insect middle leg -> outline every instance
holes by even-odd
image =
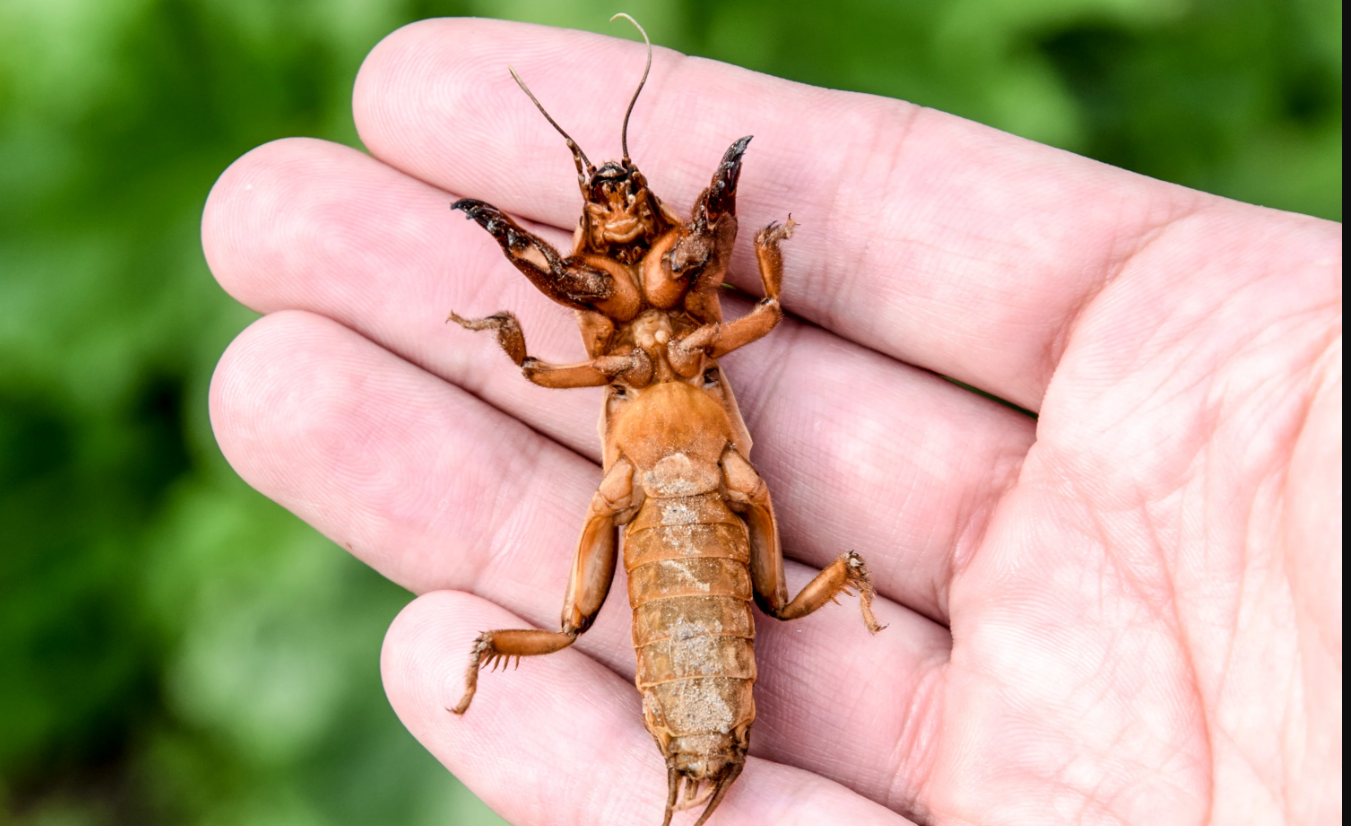
[[[621,457],[607,473],[591,502],[569,579],[559,631],[553,632],[536,629],[509,629],[484,632],[475,640],[465,678],[465,692],[457,704],[448,710],[458,715],[466,712],[475,694],[480,668],[509,659],[553,653],[568,647],[591,626],[608,593],[617,564],[617,534],[614,517],[633,506],[633,464]]]
[[[532,382],[549,388],[568,388],[602,386],[609,383],[621,375],[644,385],[650,378],[653,367],[649,358],[641,350],[599,357],[587,362],[563,365],[543,361],[529,356],[527,352],[523,333],[518,319],[511,313],[503,311],[481,319],[466,319],[451,311],[447,321],[453,321],[469,331],[494,331],[499,345],[522,370],[523,375]]]
[[[733,321],[719,324],[706,324],[672,345],[673,352],[685,356],[687,351],[693,350],[696,337],[710,339],[712,344],[705,346],[701,341],[699,347],[715,359],[762,338],[772,331],[782,319],[783,313],[779,299],[783,267],[779,243],[791,237],[796,224],[790,217],[785,224],[771,223],[758,233],[755,240],[756,255],[765,297],[756,304],[750,313]]]
[[[885,628],[876,621],[871,605],[875,594],[866,565],[860,555],[852,551],[843,554],[826,567],[792,599],[788,598],[781,547],[767,486],[748,461],[731,446],[724,453],[721,464],[730,500],[742,508],[749,534],[751,579],[756,603],[765,613],[784,621],[804,617],[826,604],[835,601],[839,593],[851,594],[850,587],[858,590],[861,611],[865,624],[872,634]]]
[[[747,315],[723,325],[720,336],[711,354],[713,358],[717,358],[765,336],[777,326],[783,315],[779,299],[782,280],[783,266],[780,242],[791,237],[796,224],[790,216],[785,224],[772,223],[761,230],[755,238],[755,249],[758,267],[765,295]]]
[[[751,139],[748,135],[734,143],[726,152],[708,187],[701,193],[693,208],[690,221],[682,235],[662,257],[661,271],[644,273],[649,295],[654,293],[652,281],[679,284],[685,289],[684,307],[693,317],[706,324],[719,323],[722,318],[718,294],[724,281],[737,233],[736,192],[742,158]]]

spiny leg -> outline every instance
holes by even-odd
[[[521,227],[497,208],[479,200],[466,198],[456,201],[450,208],[463,211],[496,239],[509,260],[544,294],[557,302],[574,309],[607,311],[613,305],[626,307],[637,300],[636,285],[623,283],[608,273],[570,258],[565,259],[547,242]]]
[[[566,388],[604,386],[620,375],[643,385],[650,377],[652,367],[650,359],[639,349],[632,353],[603,356],[588,362],[566,365],[550,363],[529,356],[519,321],[512,313],[503,311],[481,319],[466,319],[452,311],[446,321],[453,321],[463,328],[472,331],[493,331],[500,346],[519,367],[526,378],[536,384],[552,388]]]
[[[783,264],[780,243],[791,237],[796,224],[790,216],[785,224],[771,223],[758,233],[755,240],[755,251],[765,297],[758,302],[749,314],[724,324],[718,340],[711,353],[712,357],[717,358],[764,337],[777,326],[783,314],[779,299],[782,280]]]
[[[781,607],[767,611],[773,616],[784,621],[805,617],[827,603],[836,602],[839,594],[852,595],[851,587],[858,590],[861,613],[870,633],[876,633],[886,627],[878,624],[871,607],[875,594],[865,562],[859,554],[849,551],[836,559],[803,588],[794,599]]]
[[[553,388],[566,388],[604,386],[619,377],[639,386],[645,386],[651,379],[654,369],[652,361],[643,351],[636,349],[630,353],[601,356],[590,361],[568,365],[560,365],[529,359],[522,368],[524,376],[537,385]]]
[[[754,243],[759,271],[766,298],[778,300],[781,288],[783,267],[780,243],[790,238],[798,225],[792,218],[790,213],[785,224],[772,222],[757,233]]]
[[[776,523],[767,486],[751,464],[730,446],[723,454],[721,465],[729,501],[742,510],[748,529],[752,586],[756,603],[765,613],[785,621],[808,615],[852,587],[859,591],[860,607],[865,623],[871,633],[876,633],[884,627],[877,623],[871,605],[875,594],[866,565],[860,555],[850,550],[817,575],[792,601],[788,599],[783,560]]]
[[[617,540],[614,516],[632,505],[634,467],[629,460],[621,457],[606,474],[592,500],[573,562],[558,632],[535,629],[509,629],[484,632],[475,641],[465,679],[465,691],[458,703],[447,710],[458,715],[466,712],[476,692],[479,673],[482,668],[512,658],[549,654],[566,648],[591,626],[609,591],[617,563]]]
[[[575,641],[580,632],[576,630],[555,632],[550,632],[534,629],[514,629],[483,632],[476,638],[465,677],[465,690],[459,702],[448,710],[457,715],[464,714],[476,693],[479,670],[490,665],[494,671],[499,662],[509,661],[511,657],[523,657],[553,653],[569,646]]]

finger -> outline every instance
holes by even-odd
[[[520,614],[539,627],[556,627],[580,518],[600,476],[595,466],[464,392],[408,364],[329,320],[287,311],[259,320],[229,348],[212,384],[212,422],[224,453],[242,477],[394,580],[419,593],[438,588],[470,589]],[[755,754],[817,771],[879,800],[911,800],[922,774],[933,703],[919,700],[935,686],[951,643],[943,628],[883,598],[875,605],[880,620],[891,626],[879,636],[869,636],[851,599],[793,624],[761,620],[756,634],[762,678],[756,694],[767,721],[756,737]],[[633,659],[629,612],[622,607],[626,583],[621,572],[606,608],[578,646],[619,673],[632,677]],[[789,566],[790,585],[799,589],[814,572],[795,564]]]
[[[785,303],[792,311],[869,347],[961,380],[1035,411],[1077,313],[1138,248],[1175,218],[1209,202],[1203,196],[1021,139],[948,115],[883,98],[814,88],[658,48],[647,88],[629,127],[631,152],[658,195],[683,212],[693,202],[727,145],[742,135],[755,134],[739,186],[738,211],[745,227],[759,226],[790,213],[802,225],[786,258]],[[354,100],[358,131],[375,156],[437,186],[489,201],[510,212],[570,230],[578,218],[580,201],[566,148],[506,73],[512,63],[552,113],[593,157],[613,157],[630,85],[615,80],[641,71],[642,45],[586,33],[488,20],[433,20],[410,25],[383,40],[362,65]],[[733,264],[736,284],[759,290],[746,243]]]
[[[511,572],[499,570],[490,550],[551,536],[548,547],[534,549],[566,559],[571,551],[556,527],[581,513],[600,478],[599,469],[508,416],[502,415],[466,392],[438,380],[327,319],[303,313],[281,311],[255,322],[230,345],[217,367],[211,386],[211,424],[223,454],[245,481],[289,509],[398,584],[419,593],[438,587],[473,588],[478,578],[501,579]]]
[[[524,381],[491,341],[443,324],[447,309],[477,316],[508,308],[519,313],[531,353],[565,361],[583,356],[571,318],[522,279],[474,224],[449,215],[448,196],[351,150],[315,141],[286,141],[263,147],[237,162],[214,187],[204,221],[204,240],[213,271],[232,295],[262,312],[295,307],[331,317],[410,360],[476,394],[586,456],[599,457],[595,426],[598,392],[544,390]],[[773,335],[725,362],[758,445],[753,459],[772,485],[789,554],[819,567],[849,548],[868,555],[882,592],[940,621],[946,618],[947,583],[979,542],[995,502],[1013,479],[1034,433],[1028,419],[934,377],[790,319]]]
[[[390,703],[409,730],[450,770],[507,820],[545,825],[657,822],[666,800],[666,769],[651,738],[642,728],[640,703],[633,686],[574,650],[530,660],[498,680],[481,690],[466,715],[455,718],[444,710],[457,697],[474,628],[519,626],[521,620],[482,600],[456,592],[437,592],[420,598],[403,611],[388,632],[382,658],[382,670]],[[878,824],[910,823],[888,809],[811,772],[752,757],[720,807],[717,822],[796,824],[835,822]]]

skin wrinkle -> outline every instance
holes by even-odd
[[[1221,672],[1225,676],[1216,693],[1215,714],[1219,713],[1230,683],[1228,676],[1232,670],[1232,663],[1237,654],[1235,649],[1237,642],[1235,635],[1231,635],[1226,650],[1225,663]],[[1240,586],[1235,601],[1234,619],[1231,627],[1238,628],[1241,615],[1241,606],[1245,604],[1244,594],[1248,587],[1250,564],[1246,561],[1249,557],[1247,550],[1252,547],[1252,542],[1244,542],[1245,556],[1245,564],[1240,566]],[[1297,432],[1301,436],[1308,421],[1313,402],[1311,396],[1306,395],[1303,407],[1298,416],[1300,422]],[[1214,715],[1207,715],[1210,720],[1205,728],[1208,741],[1213,743],[1212,730],[1220,725]],[[1245,753],[1244,758],[1256,776],[1261,777],[1257,761]],[[1282,576],[1291,605],[1297,604],[1293,590],[1289,588],[1289,577]],[[1250,502],[1246,512],[1250,521],[1257,517],[1256,510]],[[1217,785],[1216,768],[1212,759],[1211,785],[1212,789]],[[1274,800],[1284,800],[1284,795],[1277,790],[1268,790]],[[1272,470],[1283,476],[1289,467],[1283,467]],[[1278,486],[1282,491],[1286,485],[1283,479]],[[1229,740],[1236,745],[1238,740],[1230,735]],[[1182,639],[1190,641],[1190,635],[1183,634]],[[1254,531],[1250,529],[1244,532],[1250,537]],[[1283,774],[1288,773],[1288,764],[1286,760],[1287,769]],[[1292,679],[1300,680],[1297,676]],[[1294,439],[1298,441],[1299,435]]]
[[[1281,764],[1274,777],[1267,778],[1267,773],[1261,771],[1256,757],[1244,754],[1245,759],[1267,790],[1273,801],[1285,802],[1285,785],[1278,785],[1273,788],[1268,783],[1276,783],[1286,777],[1290,767],[1283,737],[1278,750],[1282,757]],[[1266,580],[1278,582],[1292,607],[1297,604],[1285,571],[1283,554],[1273,553],[1269,565],[1264,565],[1262,570],[1267,573]],[[1295,692],[1301,692],[1301,671],[1298,667],[1300,656],[1298,644],[1291,653],[1295,660],[1295,668],[1290,669],[1288,679],[1288,690]],[[1293,700],[1287,693],[1283,698],[1282,719],[1288,715]],[[1248,523],[1256,518],[1259,509],[1255,503],[1248,508]],[[1259,498],[1263,486],[1259,481],[1253,499]],[[1283,477],[1286,469],[1282,468],[1273,471]],[[1245,541],[1244,548],[1251,548],[1254,543]],[[1277,485],[1278,489],[1285,487],[1283,478]],[[1255,532],[1249,528],[1244,534],[1250,536]],[[1279,571],[1272,571],[1273,566],[1279,566]]]
[[[1099,815],[1090,822],[1101,823],[1101,815],[1111,816],[1115,822],[1128,826],[1130,822],[1115,812],[1109,803],[1116,797],[1110,794],[1104,795],[1101,792],[1106,782],[1106,777],[1099,777],[1095,786],[1091,788],[1078,788],[1067,782],[1059,782],[1062,789],[1077,796],[1080,802],[1078,809],[1078,823],[1088,823],[1090,814]],[[1068,764],[1061,771],[1068,772],[1070,768]],[[1124,788],[1117,791],[1118,795],[1124,793]]]
[[[782,398],[780,387],[784,382],[789,358],[763,359],[757,370],[759,381],[754,397],[754,409],[748,410],[746,406],[739,404],[742,397],[738,396],[738,402],[748,429],[751,433],[768,429],[762,427],[761,418],[774,399]],[[807,322],[801,321],[797,324],[780,324],[774,331],[777,338],[776,344],[786,353],[791,352],[792,346],[802,334]],[[774,486],[770,478],[766,480],[772,492]],[[784,321],[789,320],[786,313]]]
[[[1208,743],[1213,747],[1215,731],[1223,733],[1232,753],[1239,754],[1252,770],[1255,778],[1261,777],[1258,767],[1239,745],[1239,739],[1226,729],[1219,718],[1225,711],[1234,661],[1238,656],[1237,647],[1244,618],[1243,608],[1247,602],[1245,594],[1249,589],[1252,559],[1249,553],[1250,545],[1245,540],[1242,544],[1242,564],[1238,566],[1238,580],[1234,600],[1233,619],[1229,626],[1232,630],[1226,645],[1224,664],[1220,669],[1221,679],[1216,688],[1214,701],[1207,716],[1207,724],[1204,728]],[[1211,789],[1218,787],[1219,761],[1215,761],[1213,750],[1211,756]],[[1210,507],[1205,507],[1205,520],[1209,520]],[[1250,508],[1247,515],[1249,521],[1253,515]],[[1211,807],[1215,806],[1212,795]],[[1207,530],[1205,535],[1209,536],[1211,532]]]
[[[975,497],[977,501],[965,523],[965,529],[954,533],[953,550],[945,559],[943,576],[934,578],[938,601],[944,617],[951,617],[949,602],[951,583],[972,565],[984,545],[996,511],[1006,495],[1018,484],[1027,455],[1036,442],[1035,430],[1031,440],[1018,451],[1008,450],[992,452],[990,478],[1002,480],[988,487],[986,495]]]
[[[1187,788],[1173,780],[1173,774],[1163,773],[1152,778],[1152,783],[1163,783],[1183,796],[1199,799],[1194,789]],[[1164,763],[1168,764],[1186,757],[1184,749],[1180,746],[1172,749],[1164,754]],[[1199,823],[1209,823],[1209,815],[1198,820]],[[1205,797],[1209,800],[1213,795],[1213,790],[1207,790]]]
[[[1041,383],[1043,388],[1042,399],[1051,391],[1057,369],[1066,352],[1071,347],[1080,322],[1104,290],[1122,278],[1132,263],[1140,259],[1143,253],[1152,248],[1175,227],[1185,220],[1204,213],[1205,209],[1201,204],[1178,206],[1179,212],[1167,217],[1159,224],[1138,229],[1135,234],[1136,244],[1115,263],[1109,260],[1102,262],[1103,270],[1095,285],[1083,290],[1058,325],[1055,332],[1045,339],[1043,359],[1045,373]],[[1035,413],[1040,411],[1040,400],[1036,406],[1027,408]]]
[[[1289,805],[1286,790],[1291,787],[1294,773],[1303,768],[1297,756],[1289,751],[1288,742],[1289,738],[1282,737],[1279,749],[1281,756],[1281,768],[1279,779],[1281,783],[1279,798],[1282,802],[1282,808],[1289,811],[1294,809]],[[1297,678],[1292,680],[1294,693],[1299,697],[1287,696],[1281,715],[1281,731],[1294,731],[1298,728],[1297,721],[1307,719],[1303,705],[1300,701],[1304,696],[1301,681]],[[1291,674],[1303,674],[1302,653],[1297,645],[1294,652],[1295,662]],[[1293,597],[1293,591],[1287,591],[1288,595]]]
[[[1340,326],[1334,331],[1330,331],[1325,337],[1326,341],[1311,365],[1309,378],[1312,388],[1308,396],[1309,402],[1303,410],[1300,423],[1292,443],[1298,446],[1304,444],[1310,435],[1310,427],[1315,408],[1325,398],[1325,394],[1341,395],[1342,375],[1340,361],[1341,337]],[[1322,624],[1316,624],[1313,629],[1317,637],[1315,644],[1328,658],[1335,660],[1338,669],[1342,668],[1341,635],[1334,635]],[[1282,535],[1289,532],[1289,516],[1291,509],[1288,504],[1288,467],[1286,484],[1282,487],[1278,504],[1282,517]],[[1285,541],[1286,557],[1293,549],[1293,543]],[[1293,600],[1297,586],[1290,581],[1290,592]],[[1303,651],[1303,636],[1301,636],[1301,651]],[[1330,309],[1340,310],[1339,306]]]
[[[938,738],[937,731],[941,725],[942,715],[941,703],[944,669],[935,665],[923,671],[912,692],[908,710],[903,720],[895,744],[884,764],[888,767],[886,773],[893,781],[882,790],[881,802],[889,808],[921,824],[926,823],[927,813],[921,811],[920,800],[930,796],[927,785],[936,756]],[[912,736],[917,724],[926,720],[931,721],[929,726],[918,726],[917,736]],[[914,750],[917,745],[921,748],[919,754]],[[906,793],[907,784],[911,789],[911,793]]]
[[[1141,588],[1135,577],[1130,575],[1131,566],[1121,566],[1115,556],[1107,553],[1107,549],[1113,547],[1106,527],[1097,515],[1097,509],[1091,506],[1086,494],[1079,501],[1091,515],[1093,523],[1098,531],[1098,539],[1103,550],[1103,560],[1119,572],[1116,581],[1123,583],[1132,583],[1135,591],[1146,597],[1140,601],[1146,607],[1157,603],[1158,610],[1152,613],[1171,629],[1179,629],[1174,631],[1175,637],[1180,640],[1186,639],[1176,605],[1176,587],[1169,578],[1164,579],[1171,586],[1169,590],[1173,598],[1173,609],[1171,617],[1161,609],[1165,607],[1163,603],[1155,599],[1148,599],[1158,588]],[[1196,708],[1204,710],[1207,705],[1201,697],[1194,664],[1191,660],[1189,646],[1184,646],[1183,650],[1188,666],[1190,682]],[[1211,785],[1213,790],[1215,783],[1214,779],[1215,763],[1212,746],[1207,742],[1206,758],[1211,766]],[[1088,795],[1084,790],[1073,789],[1067,782],[1061,782],[1061,787],[1081,795]],[[1144,509],[1147,502],[1142,502],[1140,506],[1147,522],[1149,521],[1148,512]],[[1101,578],[1108,575],[1108,566],[1104,566],[1100,573]],[[1124,786],[1117,794],[1124,794],[1127,790]],[[1104,589],[1100,585],[1099,590],[1101,608],[1101,595]],[[1162,570],[1166,572],[1170,569],[1163,563]],[[1112,814],[1111,809],[1106,809],[1107,813]],[[1118,739],[1124,734],[1119,732]],[[1117,818],[1123,822],[1128,822],[1121,818]]]
[[[394,576],[389,577],[396,582],[416,582],[416,570],[427,564],[423,554],[409,553],[402,555],[396,555],[392,563]],[[441,506],[441,502],[449,500],[447,495],[437,499],[437,509],[432,519],[426,524],[422,533],[425,539],[439,532],[438,528],[454,517],[449,508]],[[454,453],[449,440],[440,440],[432,467],[447,467],[453,463]],[[350,544],[345,544],[349,551],[355,552]],[[431,547],[431,542],[424,542],[423,547]]]
[[[546,485],[547,474],[535,472],[542,464],[544,450],[532,449],[507,451],[507,466],[502,469],[506,478],[525,479],[529,480],[520,498],[507,499],[508,489],[504,486],[497,487],[485,509],[489,517],[483,522],[494,527],[483,544],[485,557],[482,563],[470,578],[468,590],[487,599],[482,582],[503,578],[498,568],[511,570],[516,552],[512,549],[522,544],[514,538],[517,533],[522,534],[520,522],[530,523],[530,518],[520,519],[523,503],[546,501],[550,494],[558,497],[558,485],[550,483]],[[534,510],[527,505],[529,515],[534,516]],[[558,447],[568,451],[567,447],[553,442]]]
[[[817,314],[822,326],[839,336],[869,350],[892,357],[868,343],[876,338],[870,324],[866,335],[857,335],[856,313],[846,310],[854,293],[851,281],[822,272],[814,273],[809,271],[806,279],[808,287],[818,296],[824,293],[827,297]],[[869,144],[874,150],[885,141],[888,145],[886,151],[870,151],[863,157],[887,159],[887,170],[875,191],[891,191],[903,150],[915,124],[924,110],[915,104],[899,101],[888,101],[887,106],[895,115],[891,118],[874,117],[875,128]],[[853,185],[855,178],[842,169],[840,174],[832,177],[835,189],[826,201],[829,205],[822,222],[826,229],[826,238],[846,237],[859,220],[858,204],[846,201],[846,182]],[[874,247],[875,236],[869,232],[857,248],[844,272],[865,272]],[[897,134],[891,136],[892,128]]]
[[[1150,545],[1156,553],[1152,555],[1161,574],[1157,582],[1151,582],[1135,574],[1138,566],[1122,560],[1116,555],[1105,552],[1104,557],[1117,572],[1118,581],[1129,584],[1142,602],[1154,609],[1154,615],[1168,626],[1169,630],[1176,633],[1181,627],[1177,608],[1177,590],[1175,582],[1168,576],[1169,567],[1166,559],[1164,544],[1157,541],[1157,533],[1153,527],[1148,508],[1154,498],[1143,497],[1133,510],[1138,511],[1152,538]],[[1102,531],[1107,531],[1106,527],[1095,515],[1095,519]],[[1114,543],[1109,542],[1104,549],[1112,547]]]
[[[1178,604],[1178,588],[1175,579],[1167,575],[1175,566],[1175,561],[1171,566],[1168,561],[1171,558],[1175,559],[1175,553],[1170,553],[1165,549],[1166,545],[1160,536],[1149,508],[1150,502],[1146,500],[1141,503],[1141,511],[1144,524],[1148,531],[1151,546],[1157,550],[1156,555],[1161,562],[1161,567],[1165,574],[1164,582],[1168,587],[1167,602],[1171,608],[1170,617],[1160,613],[1160,619],[1170,620],[1170,626],[1177,634],[1179,639],[1183,639],[1182,613]],[[1166,495],[1155,500],[1171,498],[1173,491],[1169,491]],[[1191,681],[1195,684],[1197,675],[1193,672]]]

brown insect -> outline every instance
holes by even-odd
[[[627,122],[651,67],[651,43],[636,21],[648,45],[647,67],[626,112],[621,135],[623,159],[596,168],[511,69],[520,86],[564,139],[575,161],[584,207],[568,258],[482,200],[462,199],[452,205],[492,234],[510,260],[544,295],[575,311],[589,360],[565,366],[528,357],[520,322],[508,311],[474,321],[450,314],[465,329],[491,331],[528,380],[550,388],[607,386],[601,421],[604,477],[588,509],[565,596],[560,630],[495,630],[482,633],[473,644],[463,697],[451,711],[462,715],[475,694],[480,667],[512,658],[552,653],[570,646],[594,621],[610,588],[618,556],[618,528],[624,528],[623,555],[628,577],[637,665],[635,682],[643,698],[644,722],[667,761],[669,790],[663,825],[670,824],[673,812],[707,803],[695,826],[705,823],[743,768],[755,714],[752,599],[764,613],[781,620],[799,619],[857,587],[864,620],[872,633],[880,629],[869,607],[874,593],[863,559],[852,551],[839,557],[790,601],[778,533],[768,488],[749,461],[751,440],[717,359],[768,334],[783,316],[778,297],[783,269],[779,243],[791,236],[795,222],[772,223],[757,234],[754,244],[765,297],[744,317],[724,323],[718,297],[736,236],[735,195],[742,158],[752,137],[743,137],[730,146],[686,222],[655,196],[628,154]]]

